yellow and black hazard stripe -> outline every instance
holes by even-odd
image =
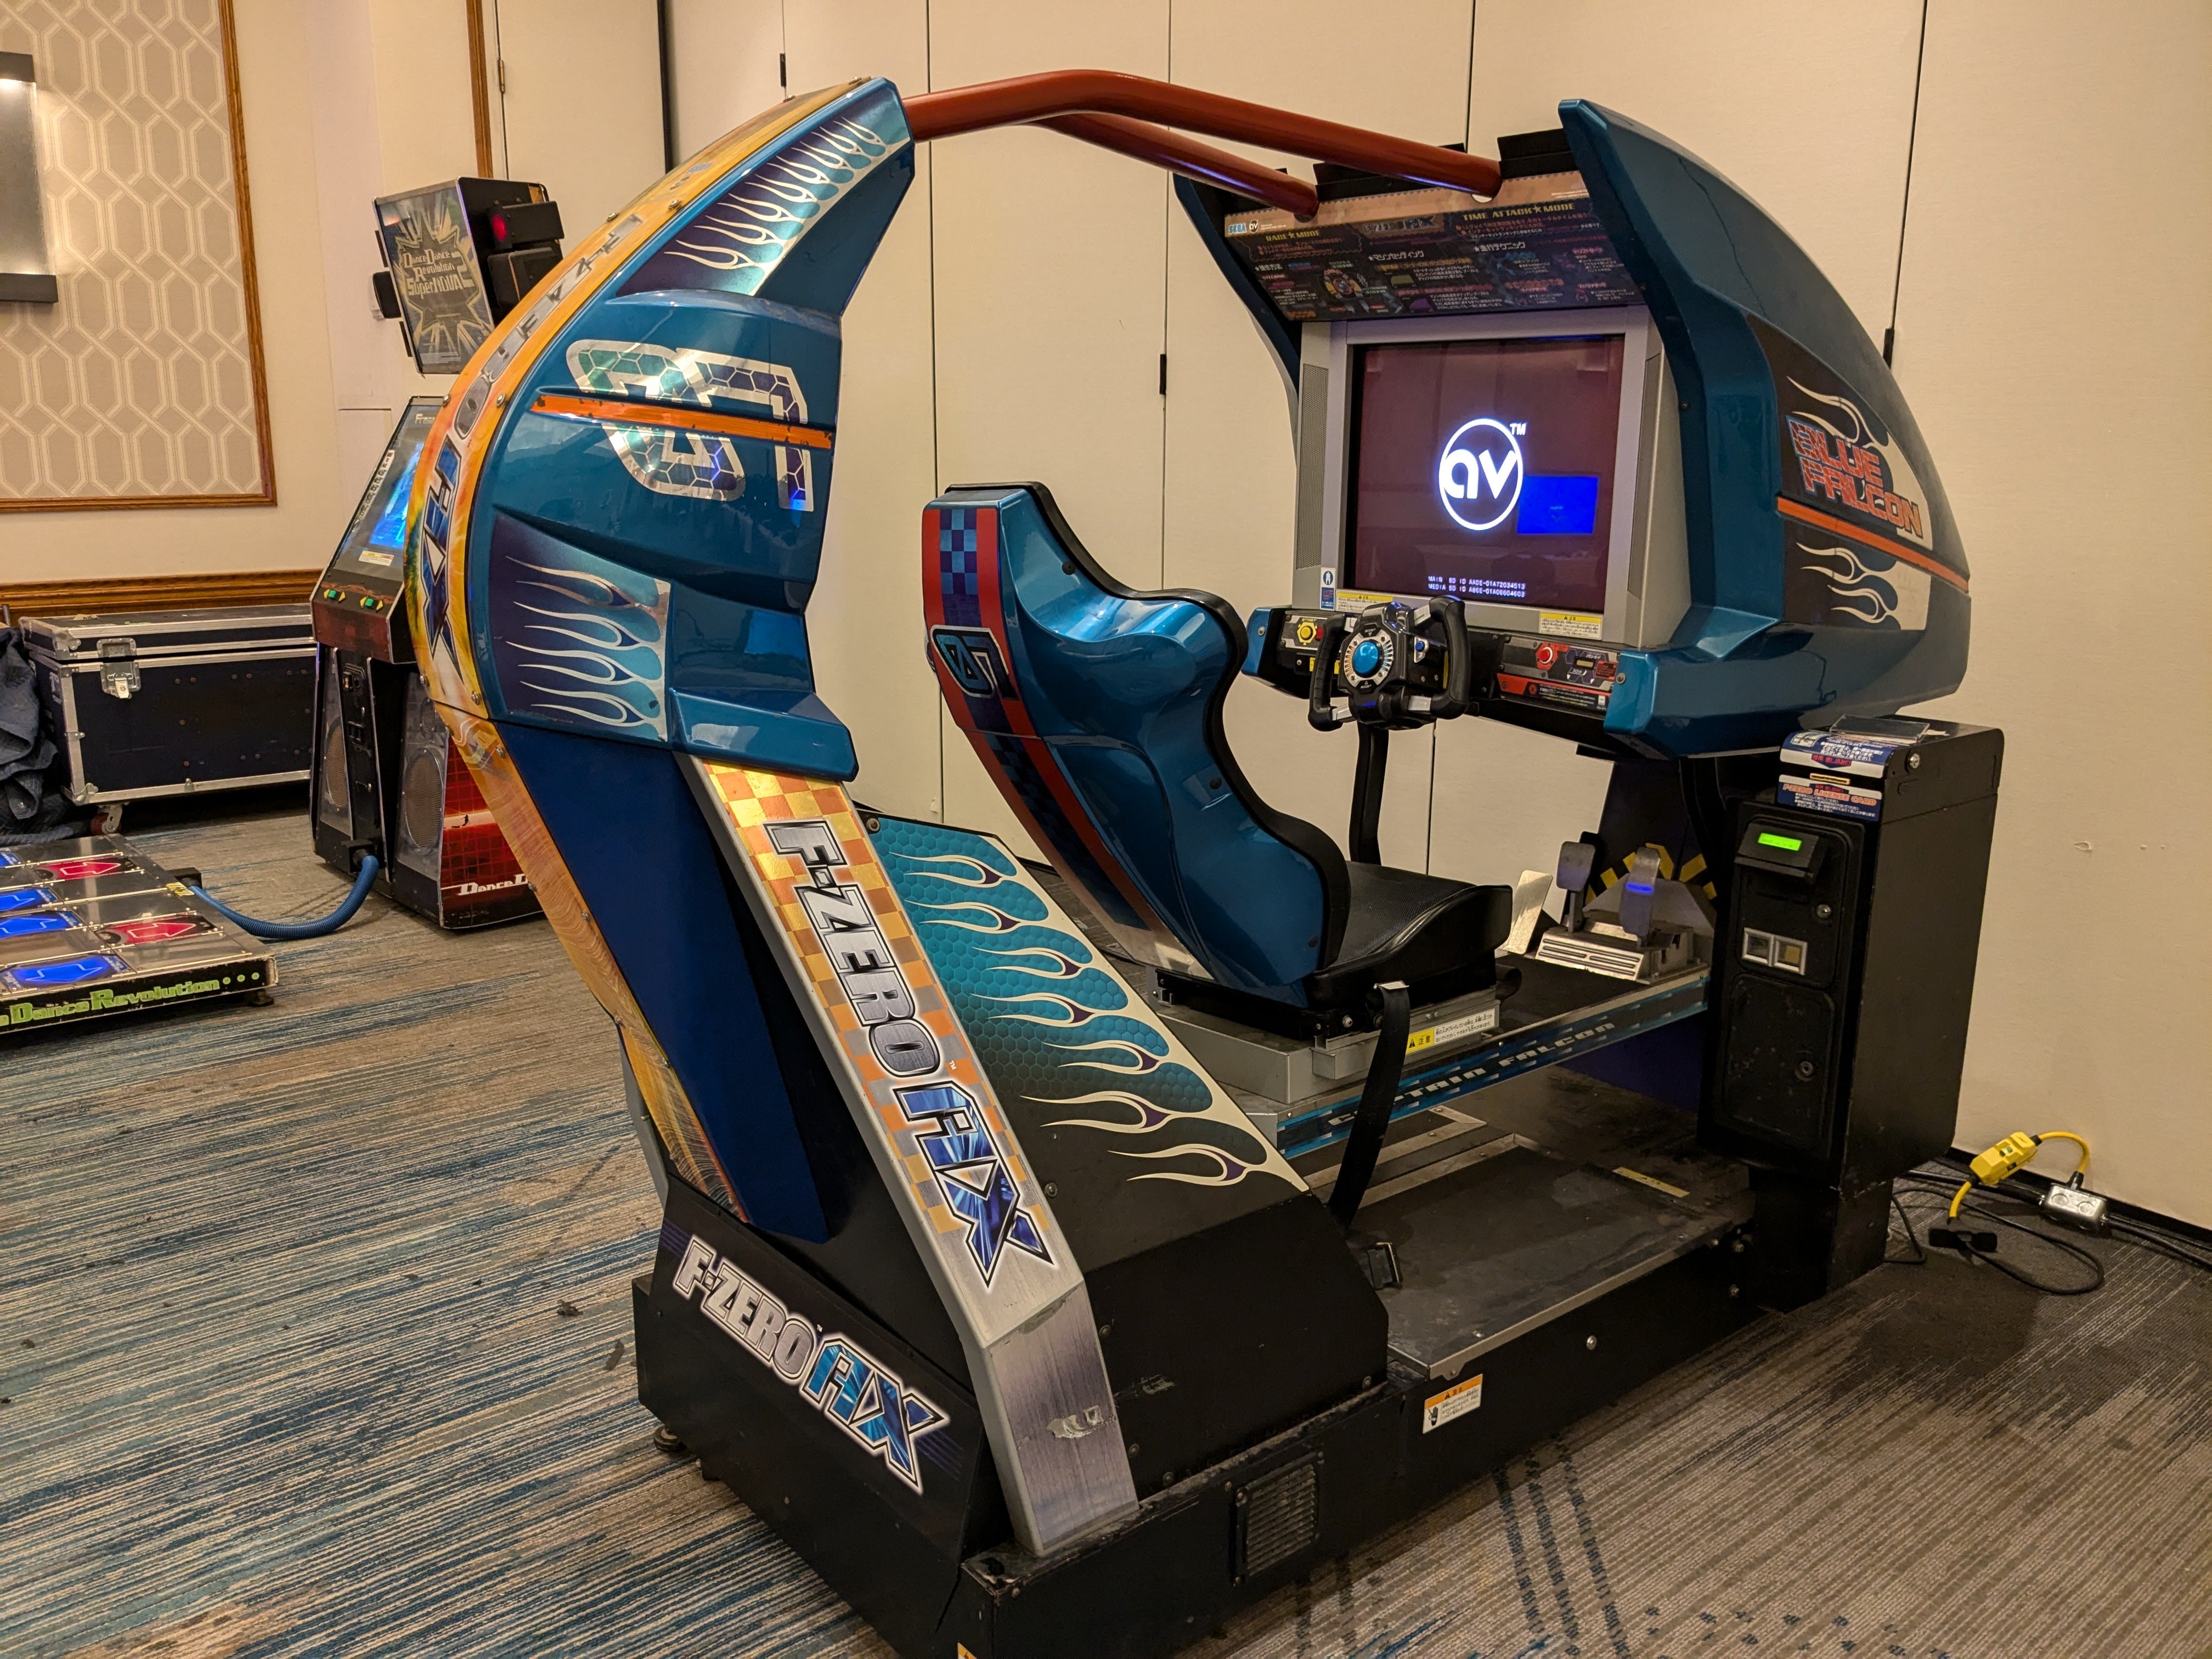
[[[1711,902],[1717,900],[1717,886],[1711,879],[1698,880],[1708,870],[1707,860],[1702,853],[1694,854],[1678,869],[1672,850],[1656,842],[1645,843],[1658,853],[1660,873],[1662,879],[1678,879],[1698,891]],[[1601,871],[1585,890],[1585,900],[1595,899],[1601,890],[1611,889],[1626,878],[1632,855]]]

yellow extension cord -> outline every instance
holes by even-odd
[[[1992,1187],[2027,1165],[2046,1140],[2069,1140],[2081,1148],[2074,1176],[2085,1176],[2090,1160],[2090,1145],[2083,1136],[2069,1131],[2053,1131],[2037,1135],[2014,1133],[1996,1143],[1971,1161],[1972,1176],[1960,1186],[1950,1204],[1947,1218],[1956,1220],[1964,1199],[1977,1183]]]

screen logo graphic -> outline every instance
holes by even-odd
[[[1465,422],[1447,439],[1437,463],[1437,477],[1440,498],[1449,515],[1463,528],[1480,532],[1492,529],[1511,514],[1519,499],[1526,471],[1519,440],[1526,433],[1526,422],[1508,423],[1486,416]]]

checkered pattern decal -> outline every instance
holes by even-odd
[[[950,625],[983,626],[978,579],[978,520],[988,510],[974,507],[945,507],[933,510],[937,521],[939,562],[939,589],[943,603],[943,620]],[[989,513],[995,528],[995,512]]]

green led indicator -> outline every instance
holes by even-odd
[[[1801,839],[1767,832],[1761,832],[1757,838],[1759,845],[1778,848],[1794,853],[1802,850],[1804,843]]]

